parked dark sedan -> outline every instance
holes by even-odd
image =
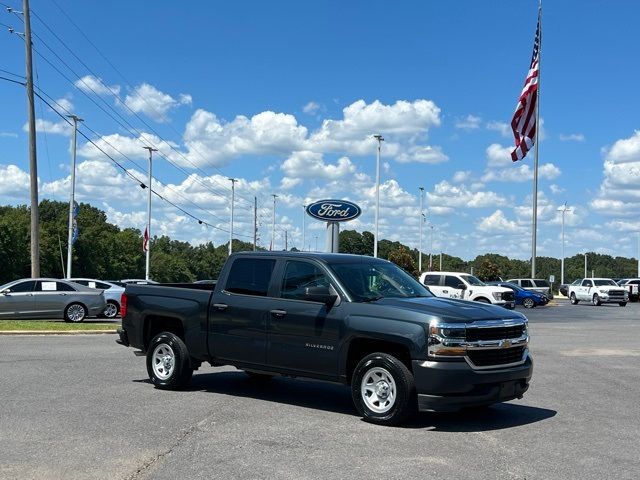
[[[549,300],[544,294],[539,293],[523,289],[523,288],[515,284],[508,282],[488,282],[488,284],[508,288],[514,291],[515,301],[516,305],[522,305],[526,308],[533,308],[537,306],[542,306],[547,304]]]

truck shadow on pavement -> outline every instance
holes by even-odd
[[[319,381],[278,377],[268,380],[254,380],[239,371],[224,371],[213,373],[194,374],[187,391],[195,392],[199,391],[260,400],[322,410],[339,414],[359,416],[352,402],[350,388],[347,386]],[[466,410],[450,413],[421,413],[400,428],[425,429],[446,432],[469,432],[499,430],[540,422],[556,415],[556,411],[548,409],[513,403],[503,403],[484,408]]]

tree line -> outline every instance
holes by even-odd
[[[113,280],[128,278],[143,278],[145,269],[145,254],[142,249],[142,232],[133,228],[121,228],[108,222],[105,212],[88,204],[81,203],[77,219],[80,233],[73,249],[73,276]],[[216,279],[227,257],[228,243],[215,246],[212,241],[196,246],[164,236],[151,239],[151,278],[160,282],[190,282],[203,279]],[[30,276],[30,212],[28,206],[1,206],[0,211],[0,284]],[[41,273],[43,277],[64,278],[63,269],[66,264],[68,212],[68,203],[44,200],[40,203],[41,253]],[[470,261],[442,253],[442,271],[472,272],[486,281],[498,278],[526,278],[530,276],[530,262],[492,253],[481,255]],[[588,276],[592,269],[597,277],[631,277],[637,274],[637,260],[588,252]],[[412,274],[418,276],[418,251],[400,243],[382,239],[378,245],[378,256],[393,261]],[[346,229],[339,234],[339,252],[373,256],[373,233],[366,231],[361,233]],[[549,257],[537,257],[537,276],[545,279],[554,274],[558,283],[560,278],[560,260]],[[584,275],[584,255],[576,255],[565,260],[565,281],[570,282]],[[233,251],[253,250],[252,244],[233,239]],[[439,270],[440,259],[437,253],[432,260],[432,270]],[[423,252],[423,271],[429,268],[429,255]]]

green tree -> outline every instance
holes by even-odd
[[[417,267],[414,259],[410,252],[403,246],[399,246],[398,248],[389,252],[388,260],[396,264],[415,277],[418,275]]]

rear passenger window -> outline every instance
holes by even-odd
[[[533,283],[530,280],[524,279],[522,280],[521,281],[521,287],[525,288],[529,288],[534,287]]]
[[[226,285],[225,290],[231,293],[259,296],[267,296],[268,289],[271,277],[276,261],[275,259],[259,259],[239,258],[234,261],[230,270]]]
[[[423,284],[429,286],[438,286],[440,282],[440,275],[426,275],[424,279]]]

